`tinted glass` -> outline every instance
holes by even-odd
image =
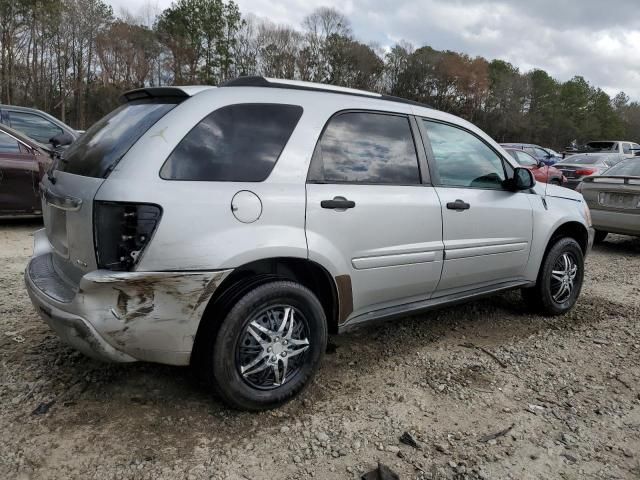
[[[19,143],[14,139],[8,135],[1,131],[0,132],[0,153],[20,153]]]
[[[517,151],[516,154],[516,159],[519,164],[523,166],[527,166],[530,167],[538,165],[538,161],[530,155],[525,152],[521,151]]]
[[[52,122],[41,116],[36,114],[14,111],[10,111],[10,121],[12,128],[21,132],[40,143],[48,143],[50,138],[63,133],[63,130]]]
[[[447,186],[482,188],[502,188],[502,183],[505,179],[505,174],[502,159],[486,144],[476,136],[466,131],[453,126],[430,121],[423,120],[427,131],[433,152],[440,185]]]
[[[144,133],[169,111],[175,107],[177,100],[162,99],[162,101],[146,100],[128,103],[121,106],[97,122],[66,150],[63,157],[56,165],[59,170],[74,174],[98,178],[107,176],[117,163]]]
[[[627,176],[636,176],[640,177],[640,160],[636,159],[629,159],[616,165],[612,167],[606,171],[606,175]]]
[[[193,128],[179,144],[166,161],[161,170],[161,177],[165,179],[181,180],[258,182],[265,180],[273,168],[302,114],[302,108],[298,106],[275,104],[239,104],[225,107],[211,113]]]
[[[587,149],[602,151],[607,151],[614,152],[618,150],[618,146],[617,142],[603,142],[589,142],[585,145]]]
[[[365,183],[374,184],[420,184],[420,176],[416,150],[408,118],[402,116],[360,112],[339,114],[331,119],[325,130],[314,154],[313,164],[309,179],[313,181]]]

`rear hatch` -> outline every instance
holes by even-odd
[[[184,91],[180,97],[177,88],[169,95],[154,96],[151,89],[131,92],[125,103],[96,123],[63,153],[62,157],[54,163],[50,172],[42,179],[43,211],[44,222],[48,238],[54,252],[53,262],[57,272],[68,282],[77,285],[84,274],[97,268],[96,255],[94,245],[93,212],[93,200],[102,184],[121,159],[143,134],[187,96]]]

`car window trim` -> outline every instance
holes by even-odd
[[[32,151],[35,149],[18,138],[8,132],[4,130],[0,129],[0,132],[8,136],[14,140],[18,143],[19,147],[21,146],[25,147],[28,151]],[[24,153],[21,151],[19,151],[19,153]]]
[[[432,186],[428,168],[426,155],[419,147],[416,136],[419,132],[419,127],[415,119],[413,115],[409,113],[371,109],[352,108],[335,111],[326,121],[316,141],[309,164],[306,180],[306,184],[323,184],[377,186],[383,187],[396,186],[408,186],[413,187]],[[381,114],[406,118],[408,121],[416,155],[419,176],[418,183],[389,183],[367,182],[340,181],[334,180],[329,181],[325,180],[315,180],[310,178],[311,173],[316,162],[323,161],[316,154],[318,150],[320,143],[328,126],[335,117],[349,113],[358,113]]]
[[[478,190],[505,191],[504,187],[499,188],[445,185],[440,182],[439,175],[437,171],[435,157],[427,131],[423,121],[428,121],[445,125],[462,130],[474,136],[494,152],[501,161],[505,179],[508,178],[507,169],[505,163],[513,169],[521,167],[515,159],[513,161],[518,165],[513,165],[497,150],[474,132],[458,124],[428,117],[422,116],[415,116],[422,136],[427,157],[428,164],[433,186],[444,188],[457,188]]]
[[[286,149],[292,137],[296,131],[305,113],[304,106],[291,103],[267,102],[239,102],[223,105],[209,112],[195,123],[184,136],[180,139],[167,156],[157,172],[158,178],[165,181],[176,182],[205,182],[246,183],[257,184],[266,182],[275,170],[279,161]],[[301,112],[299,117],[285,142],[267,176],[263,179],[259,181],[235,180],[218,180],[196,179],[180,179],[166,178],[162,176],[162,171],[165,165],[182,142],[196,127],[200,125],[202,121],[217,111],[240,105],[272,105],[295,107],[299,108]]]

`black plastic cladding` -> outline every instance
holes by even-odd
[[[379,97],[372,97],[372,96],[355,92],[331,90],[320,87],[308,86],[300,85],[282,84],[270,82],[264,77],[260,76],[243,76],[221,83],[218,87],[260,87],[312,91],[325,92],[369,98],[413,105],[429,108],[431,107],[423,103],[398,97],[387,95],[382,95]]]

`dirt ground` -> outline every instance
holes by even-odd
[[[277,411],[258,414],[241,413],[227,409],[195,381],[189,369],[146,364],[110,365],[92,361],[62,344],[35,314],[23,286],[23,272],[32,248],[32,232],[40,227],[36,222],[0,224],[0,478],[191,479],[356,479],[382,462],[403,478],[449,479],[484,478],[639,479],[640,469],[640,239],[612,235],[588,257],[586,281],[580,301],[569,315],[553,319],[527,313],[517,292],[334,337],[317,378],[301,397]],[[417,448],[398,441],[405,431],[417,442]]]

